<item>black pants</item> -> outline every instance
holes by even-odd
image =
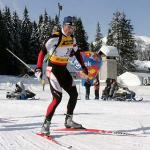
[[[85,99],[89,100],[87,99],[89,99],[90,91],[90,86],[85,86],[86,94]]]
[[[49,81],[50,87],[53,98],[52,101],[49,105],[47,109],[46,118],[46,119],[50,121],[51,120],[56,109],[58,105],[61,101],[62,97],[62,89],[63,89],[68,93],[70,97],[67,106],[67,114],[68,114],[72,115],[76,105],[77,101],[78,93],[74,82],[73,81],[72,77],[66,67],[52,65],[52,68],[51,73],[49,79],[48,77]]]
[[[99,88],[98,88],[96,89],[95,90],[95,99],[99,99]]]

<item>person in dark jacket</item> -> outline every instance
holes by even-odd
[[[112,79],[111,78],[107,78],[106,81],[106,86],[103,91],[102,94],[102,95],[101,99],[106,100],[108,100],[110,93],[111,86],[112,82]]]
[[[87,100],[91,99],[89,98],[90,94],[90,91],[91,83],[89,79],[87,79],[84,84],[86,93],[85,98]]]
[[[99,99],[99,89],[100,85],[99,78],[97,75],[96,77],[93,84],[94,84],[95,98],[95,99]]]

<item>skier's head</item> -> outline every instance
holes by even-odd
[[[64,18],[63,25],[63,29],[65,33],[65,34],[69,36],[69,35],[73,34],[75,28],[74,23],[74,18],[70,16],[68,16]]]
[[[16,86],[18,89],[19,86],[16,82]]]
[[[18,87],[22,88],[23,87],[23,83],[22,82],[18,82],[16,85],[16,87]]]

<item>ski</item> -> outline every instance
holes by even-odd
[[[42,133],[37,133],[35,134],[50,141],[64,148],[68,149],[72,149],[72,146],[70,145],[68,145],[64,143],[58,141],[51,135],[46,135]]]
[[[85,132],[94,133],[105,135],[109,135],[124,136],[139,136],[143,137],[145,135],[135,134],[134,134],[126,132],[118,131],[104,130],[98,129],[84,128],[79,129],[69,128],[61,128],[57,129],[54,129],[54,131],[59,132],[72,132],[76,131],[77,133],[77,131],[81,132]]]
[[[40,100],[40,98],[38,97],[34,97],[32,98],[28,98],[28,100]]]
[[[142,97],[138,99],[134,98],[136,99],[133,99],[133,100],[138,102],[143,101],[143,97]]]
[[[139,102],[143,101],[143,98],[142,97],[138,99],[134,98],[130,99],[126,99],[123,97],[114,97],[116,98],[112,98],[111,100],[118,101],[122,101],[126,102],[124,101],[129,102]],[[103,100],[104,100],[104,99],[103,98]]]

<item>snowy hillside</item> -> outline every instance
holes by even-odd
[[[149,48],[150,46],[150,37],[144,36],[137,36],[136,34],[135,39],[135,43],[137,47],[143,51]],[[102,40],[103,44],[106,44],[107,40],[107,39],[105,36]]]
[[[107,130],[120,131],[137,134],[141,134],[143,135],[138,137],[130,136],[100,135],[101,134],[82,132],[60,132],[54,131],[54,129],[63,128],[65,116],[63,114],[65,113],[67,104],[68,96],[64,91],[63,94],[63,99],[61,103],[58,107],[52,121],[51,128],[51,133],[57,141],[62,143],[66,145],[71,145],[70,149],[74,150],[149,150],[150,144],[150,87],[146,86],[133,86],[129,88],[135,91],[138,96],[142,96],[145,100],[141,102],[132,102],[110,101],[94,100],[94,94],[93,87],[91,87],[91,92],[90,96],[91,100],[85,100],[85,89],[79,83],[77,86],[79,93],[79,99],[75,111],[74,120],[82,123],[85,127],[90,128],[100,129]],[[56,150],[69,149],[61,146],[42,138],[37,136],[35,133],[39,132],[42,124],[47,107],[50,102],[51,98],[49,91],[49,87],[47,84],[44,92],[41,86],[35,79],[24,79],[25,86],[28,87],[40,97],[40,100],[6,100],[6,92],[14,89],[14,85],[9,83],[11,80],[13,83],[18,82],[19,78],[7,76],[0,76],[0,143],[0,150],[49,150],[47,149]],[[101,85],[100,90],[100,94],[105,86]]]
[[[144,36],[135,36],[136,43],[135,41],[135,43],[137,47],[137,49],[142,51],[149,50],[150,48],[150,37]]]
[[[135,36],[135,40],[136,48],[139,52],[140,51],[150,50],[150,37],[144,36]],[[148,72],[150,67],[150,61],[144,61],[136,60],[134,61],[135,65],[137,71],[144,71]],[[102,40],[103,44],[105,45],[107,41],[107,39],[105,36]]]
[[[150,37],[144,36],[135,36],[136,41],[143,41],[143,43],[148,44],[146,45],[150,44]]]
[[[134,62],[136,66],[136,69],[139,70],[144,70],[142,71],[146,70],[144,71],[149,71],[150,67],[150,61],[145,61],[135,60]]]

